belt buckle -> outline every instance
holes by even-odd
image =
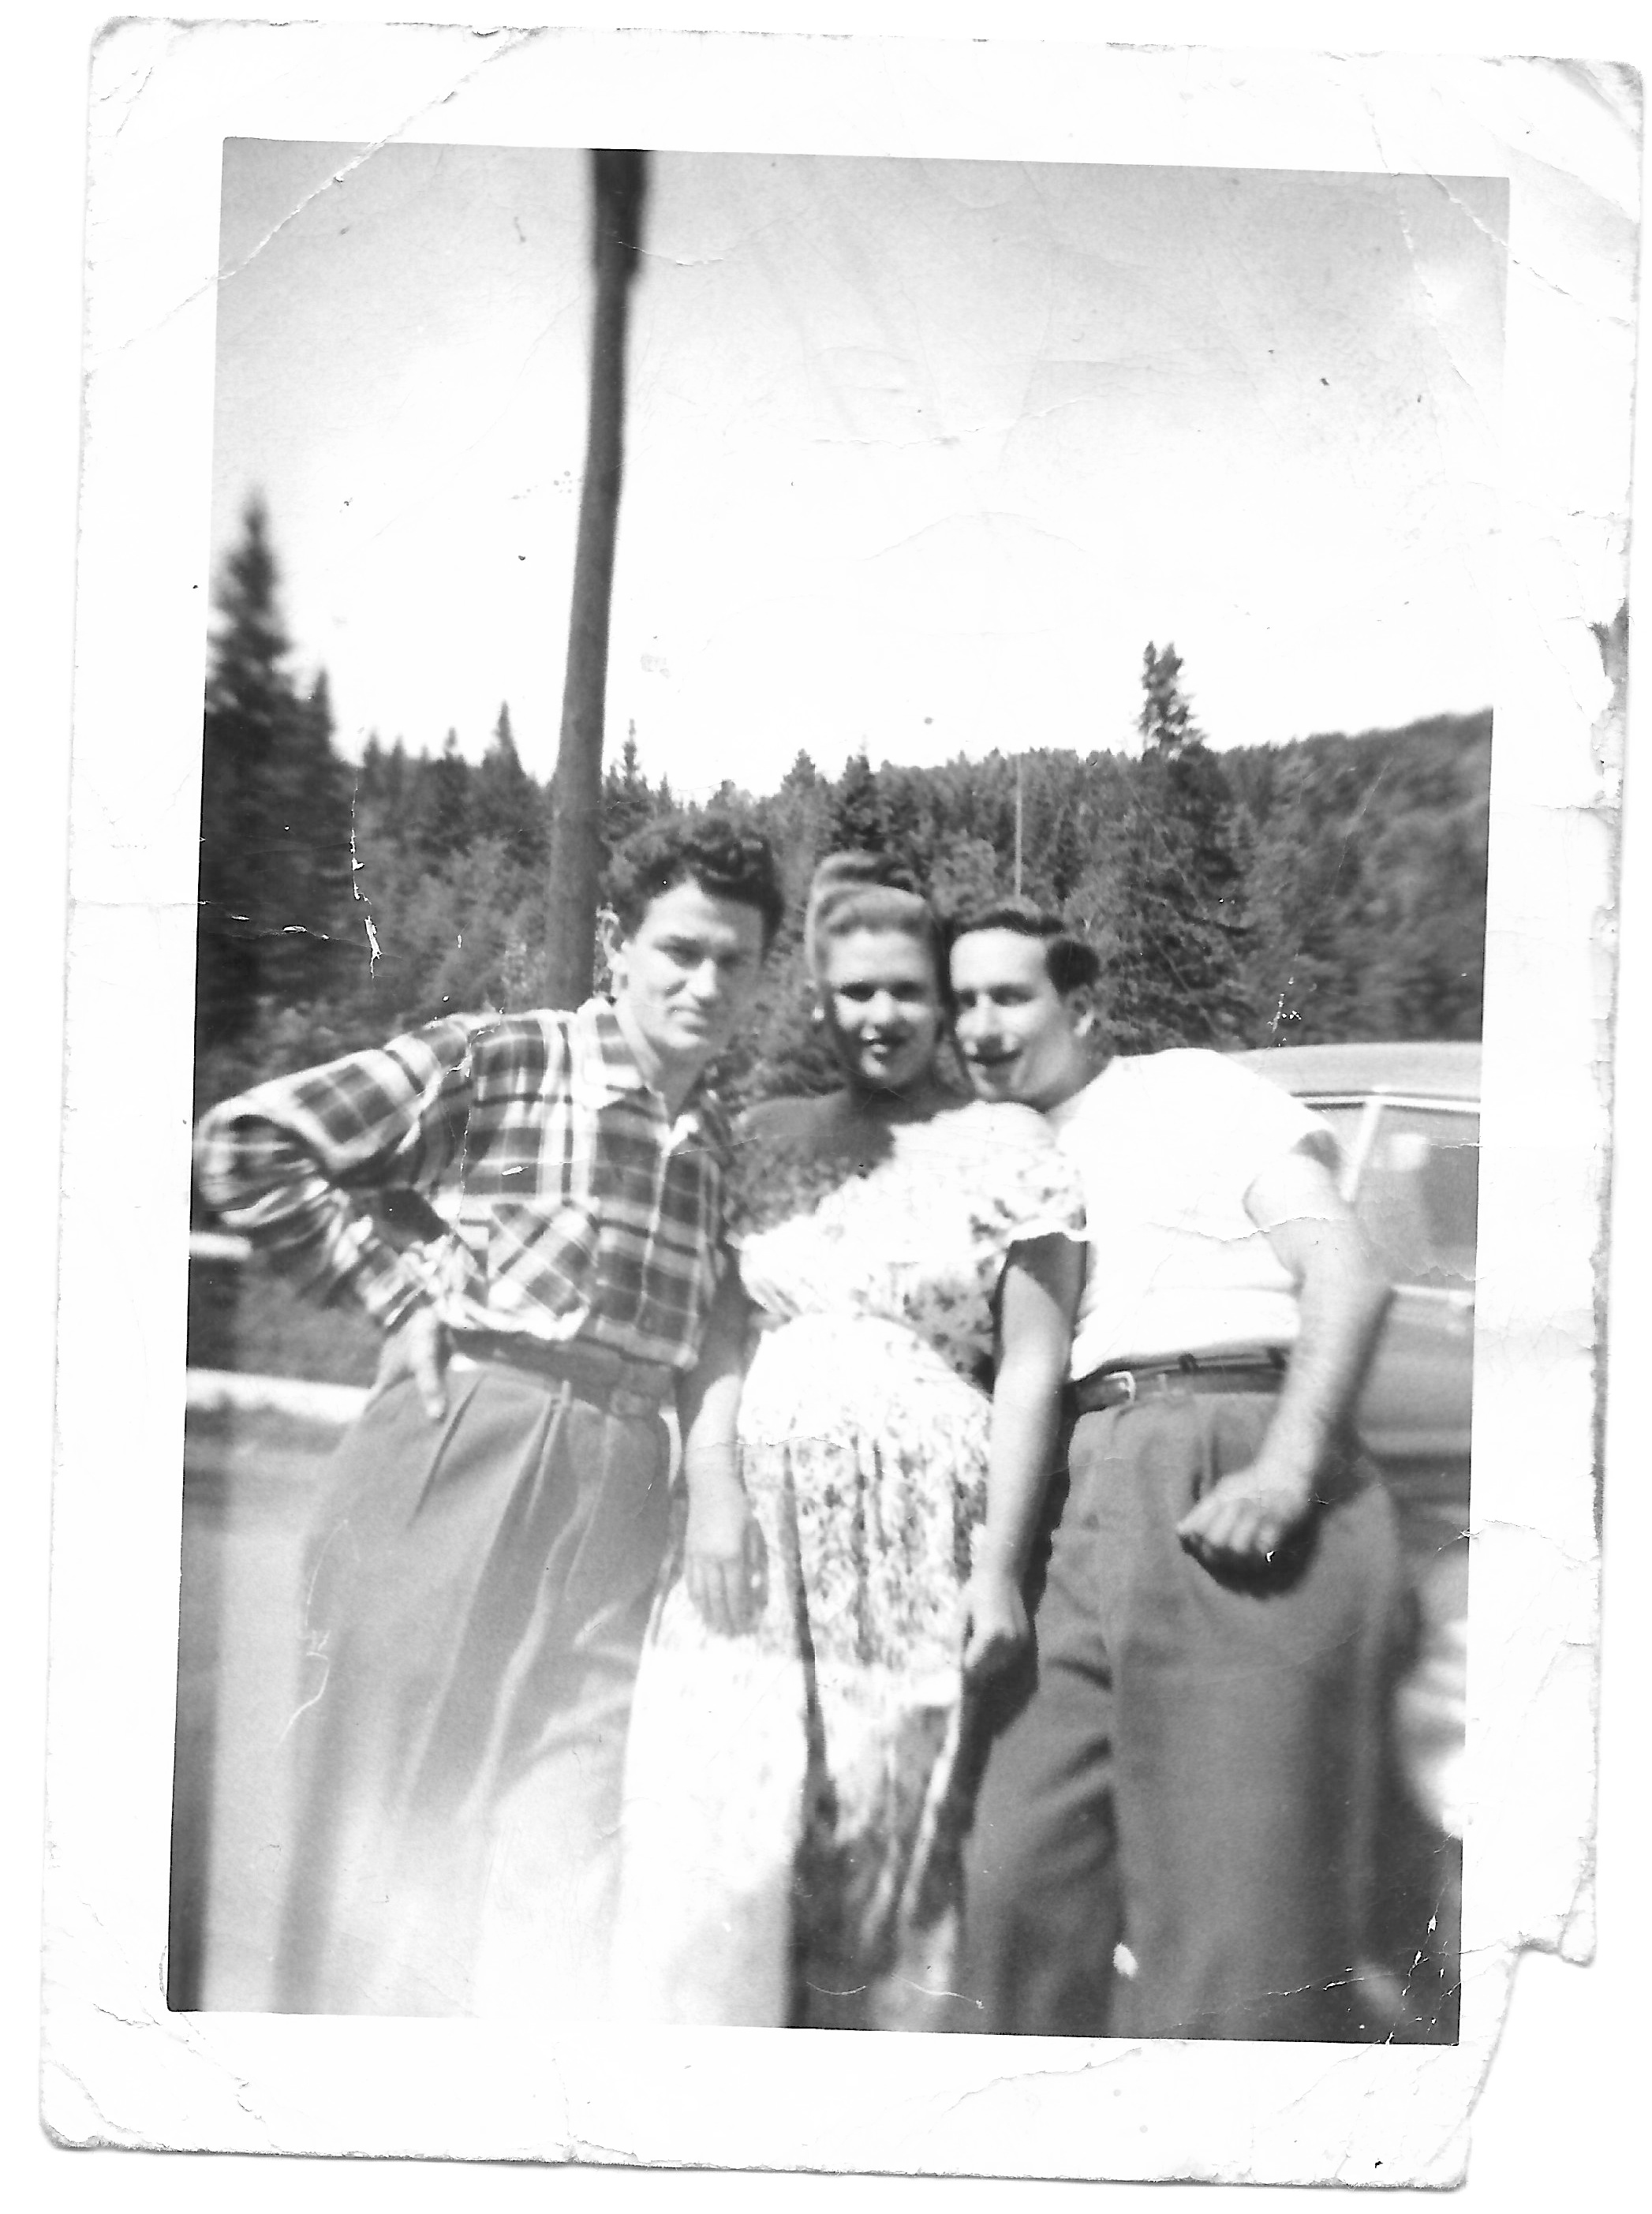
[[[1135,1404],[1138,1397],[1137,1378],[1135,1371],[1126,1369],[1116,1372],[1114,1380],[1123,1391],[1124,1404]]]

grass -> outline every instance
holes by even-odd
[[[376,1328],[361,1312],[346,1306],[321,1307],[301,1296],[263,1261],[256,1257],[242,1263],[193,1260],[190,1271],[188,1358],[191,1367],[364,1386],[373,1380],[381,1341]]]

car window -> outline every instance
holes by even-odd
[[[1384,1104],[1355,1197],[1356,1214],[1401,1285],[1458,1290],[1472,1287],[1475,1273],[1479,1117],[1472,1112]]]
[[[1364,1101],[1341,1101],[1325,1104],[1315,1101],[1308,1103],[1318,1119],[1329,1125],[1335,1137],[1343,1164],[1352,1161],[1357,1156],[1360,1130],[1368,1108]]]

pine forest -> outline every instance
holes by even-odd
[[[747,815],[771,836],[783,860],[792,912],[768,965],[759,1017],[719,1076],[733,1100],[824,1088],[832,1078],[808,1012],[798,922],[813,864],[823,852],[854,847],[889,853],[947,909],[1019,888],[1087,934],[1102,956],[1108,1041],[1116,1051],[1478,1036],[1482,988],[1491,714],[1440,715],[1402,728],[1219,750],[1199,727],[1173,645],[1145,646],[1137,748],[1087,752],[1052,743],[1061,733],[1006,733],[1004,749],[924,769],[853,756],[834,779],[800,752],[764,794],[725,786],[690,804]],[[503,702],[479,761],[468,760],[453,731],[435,755],[370,738],[358,763],[337,750],[325,676],[301,682],[282,625],[269,519],[254,505],[223,577],[205,713],[196,1069],[197,1110],[256,1079],[376,1042],[449,1011],[531,1006],[542,996],[548,790],[523,768]],[[683,803],[640,770],[634,731],[611,749],[604,782],[604,846]]]

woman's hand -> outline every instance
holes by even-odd
[[[764,1605],[767,1593],[766,1549],[762,1534],[738,1477],[732,1471],[704,1471],[689,1479],[683,1577],[692,1602],[708,1625],[723,1635],[736,1636],[750,1628]]]
[[[964,1645],[962,1670],[969,1685],[977,1686],[1002,1673],[1018,1657],[1030,1640],[1031,1633],[1026,1609],[1017,1579],[1006,1569],[988,1563],[976,1569],[962,1595]]]

